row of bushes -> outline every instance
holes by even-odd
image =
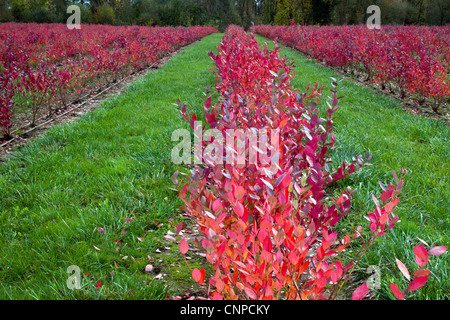
[[[253,31],[267,38],[279,41],[308,55],[353,76],[365,75],[365,80],[378,85],[382,90],[387,89],[403,98],[408,94],[419,102],[424,103],[427,99],[434,111],[438,112],[439,107],[450,100],[450,27],[406,26],[384,26],[379,30],[369,30],[365,25],[349,26],[302,26],[298,25],[280,26],[259,25],[252,27]]]
[[[217,30],[211,27],[118,27],[98,25],[82,25],[81,30],[68,30],[64,24],[36,24],[6,23],[0,27],[0,129],[5,136],[9,136],[12,128],[22,125],[26,120],[34,126],[39,117],[52,116],[54,112],[110,83],[117,81],[134,72],[147,68],[164,56]],[[20,122],[15,121],[20,113]]]
[[[198,128],[198,115],[186,112],[186,105],[180,105],[180,112],[197,135],[204,135],[195,150],[204,156],[204,162],[191,167],[191,174],[178,181],[178,172],[171,178],[179,189],[186,213],[193,218],[202,236],[198,243],[206,251],[206,259],[213,267],[213,273],[207,283],[205,269],[191,268],[193,279],[204,288],[205,294],[212,299],[334,299],[364,254],[376,238],[385,235],[400,218],[393,212],[398,203],[403,181],[394,172],[395,184],[381,185],[383,190],[380,197],[373,196],[375,210],[368,214],[369,230],[364,231],[359,226],[349,234],[338,234],[339,221],[350,212],[353,190],[343,190],[336,199],[327,196],[325,188],[363,167],[369,158],[355,157],[351,163],[333,164],[329,157],[329,150],[335,146],[336,139],[332,132],[335,113],[339,108],[339,82],[333,81],[332,97],[324,120],[318,116],[317,103],[323,89],[316,84],[303,93],[293,88],[289,81],[294,77],[292,64],[279,56],[280,48],[275,44],[275,50],[260,49],[254,35],[246,33],[241,27],[229,26],[217,49],[218,55],[210,53],[217,70],[216,88],[219,93],[221,103],[213,105],[211,95],[204,102],[205,118],[210,128]],[[414,249],[420,269],[412,277],[407,274],[411,284],[402,292],[394,283],[391,287],[396,297],[403,299],[407,293],[419,289],[428,279],[429,271],[424,269],[429,254],[442,254],[447,248],[438,246],[428,251],[421,245]],[[369,291],[368,282],[363,282],[352,294],[352,299],[362,299]],[[349,263],[342,259],[343,251],[350,245],[360,248]],[[248,133],[259,133],[263,131],[271,132],[271,141],[263,139],[264,135],[258,136],[256,145],[251,145]],[[259,161],[239,163],[239,157],[250,157],[252,147],[256,151]],[[185,255],[190,246],[185,237],[179,243],[181,253]],[[232,137],[223,148],[223,141],[231,132],[240,132]],[[213,129],[219,133],[213,136],[206,131]]]

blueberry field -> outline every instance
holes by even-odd
[[[448,300],[450,296],[449,232],[450,228],[450,133],[449,128],[450,80],[450,7],[444,0],[435,2],[379,1],[375,7],[365,1],[205,1],[201,0],[81,1],[6,1],[0,8],[0,300]]]

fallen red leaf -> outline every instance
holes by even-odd
[[[428,260],[428,253],[423,245],[422,244],[420,245],[415,246],[413,250],[415,254],[415,259],[419,267],[423,267],[427,264]]]
[[[395,283],[391,283],[390,286],[390,288],[393,293],[398,300],[403,300],[404,298],[404,294],[403,294]]]
[[[410,291],[414,291],[419,289],[425,285],[428,280],[428,276],[423,276],[425,277],[418,277],[413,280],[410,284],[407,290]]]
[[[369,291],[369,289],[367,283],[368,282],[364,282],[364,284],[363,284],[354,291],[352,295],[352,300],[360,300],[366,296]]]
[[[411,281],[411,278],[408,270],[405,265],[404,265],[402,261],[401,261],[396,258],[396,262],[398,267],[401,272],[405,277],[408,281]]]
[[[437,256],[441,255],[445,253],[447,249],[447,246],[438,246],[430,249],[428,253],[431,255],[436,256]]]
[[[185,255],[189,249],[189,246],[185,239],[183,238],[180,243],[179,247],[180,251],[183,255]]]

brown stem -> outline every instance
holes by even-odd
[[[354,270],[354,269],[359,263],[362,258],[366,253],[369,248],[375,239],[377,235],[372,235],[372,236],[365,246],[362,247],[358,252],[352,259],[348,265],[353,264],[353,265],[352,267],[349,272],[345,275],[341,276],[335,287],[334,287],[332,292],[330,295],[329,300],[332,300],[336,298],[342,287]],[[354,265],[353,261],[360,255],[360,256],[358,260]],[[364,251],[361,255],[359,254],[364,250]],[[340,283],[344,281],[342,284]],[[335,290],[338,289],[337,291]]]

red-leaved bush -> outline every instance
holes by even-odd
[[[218,162],[208,158],[203,163],[192,167],[191,174],[178,182],[178,172],[171,178],[180,190],[179,195],[185,205],[185,212],[194,219],[202,236],[200,243],[206,252],[206,260],[213,265],[214,273],[205,292],[212,299],[334,299],[356,265],[375,239],[394,227],[399,217],[393,213],[404,181],[394,173],[395,185],[382,185],[383,191],[378,199],[374,196],[374,210],[367,215],[370,222],[370,235],[348,265],[344,265],[339,255],[354,239],[361,236],[359,227],[350,234],[338,234],[335,230],[337,224],[350,210],[353,190],[344,190],[337,199],[326,198],[325,188],[361,168],[369,158],[355,157],[350,164],[343,163],[335,168],[327,153],[335,144],[335,137],[332,133],[334,114],[339,109],[338,82],[333,81],[333,89],[325,119],[318,117],[317,101],[321,96],[322,89],[315,85],[303,94],[291,87],[290,80],[293,76],[292,66],[279,56],[278,45],[272,51],[265,47],[261,50],[252,34],[246,34],[241,27],[229,26],[222,41],[218,46],[218,55],[210,54],[216,64],[218,80],[216,88],[220,94],[221,105],[213,105],[209,96],[204,103],[205,117],[208,125],[226,135],[230,129],[246,131],[272,131],[278,133],[278,144],[271,144],[265,158],[260,151],[269,142],[259,138],[258,153],[259,162],[238,164],[237,143],[246,143],[242,136],[234,137],[234,146],[227,146],[232,161]],[[205,270],[193,268],[192,278],[201,285],[205,284]],[[180,105],[182,114],[195,131],[196,114],[186,114],[186,105]],[[353,293],[353,299],[362,299],[369,290],[366,282]],[[190,247],[184,237],[180,243],[180,252],[185,255]],[[203,140],[198,148],[203,152],[215,139],[211,138]],[[216,156],[216,160],[225,156],[219,152]]]
[[[164,56],[207,35],[218,31],[211,27],[156,27],[89,25],[82,25],[81,30],[69,30],[65,24],[5,23],[0,25],[0,134],[9,135],[12,125],[19,126],[23,123],[15,123],[12,108],[22,108],[21,115],[25,114],[28,121],[34,125],[39,117],[50,116],[57,110],[81,99],[87,95],[98,91],[102,88],[135,72],[147,68]]]
[[[252,27],[252,31],[268,38],[279,41],[329,65],[351,74],[358,70],[366,75],[368,80],[384,89],[388,89],[404,98],[408,92],[420,102],[430,100],[432,109],[437,112],[440,106],[450,98],[450,27],[414,26],[384,26],[379,30],[369,30],[365,25],[343,26],[302,26],[298,25],[284,26],[258,25]]]
[[[2,89],[0,92],[0,128],[3,128],[5,136],[9,136],[10,130],[12,125],[11,120],[13,103],[12,99],[14,95],[13,86],[11,81],[12,77],[10,75],[10,71],[5,71],[0,74],[0,85]]]

